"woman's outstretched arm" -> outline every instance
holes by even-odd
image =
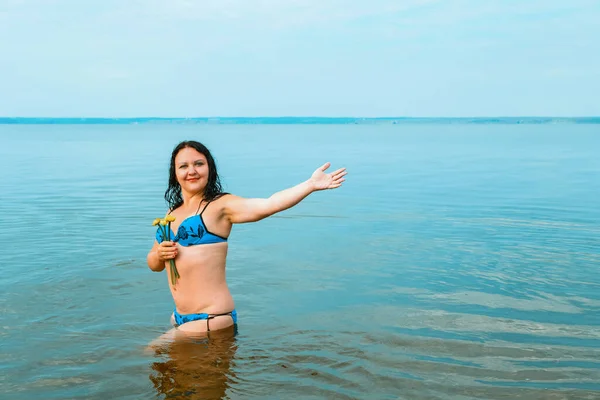
[[[345,167],[330,173],[325,172],[329,167],[331,163],[327,163],[317,169],[308,180],[293,187],[280,191],[265,199],[256,198],[250,199],[234,196],[228,196],[224,205],[224,213],[231,223],[239,223],[254,222],[263,219],[281,211],[291,208],[315,191],[339,188],[345,179],[344,177],[347,173]]]

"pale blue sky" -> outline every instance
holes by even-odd
[[[171,0],[0,0],[0,116],[94,117],[195,116],[573,116],[600,115],[600,0]]]

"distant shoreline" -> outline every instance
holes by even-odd
[[[74,125],[79,124],[83,125],[108,124],[112,125],[141,124],[190,124],[298,124],[386,124],[390,125],[403,124],[600,124],[600,117],[426,117],[422,118],[416,117],[389,117],[371,118],[349,117],[213,117],[179,118],[146,117],[138,118],[70,118],[0,117],[0,124],[8,125],[50,125],[61,124]]]

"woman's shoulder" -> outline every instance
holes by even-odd
[[[224,198],[228,196],[232,196],[232,194],[228,192],[223,192],[218,194],[217,194],[212,201],[215,201]]]
[[[218,206],[223,206],[231,199],[235,197],[233,194],[227,192],[223,192],[216,195],[210,202]]]
[[[171,215],[171,216],[179,218],[180,216],[181,210],[180,210],[182,206],[181,205],[173,208],[169,207],[166,212],[166,215]]]
[[[240,197],[231,193],[221,193],[215,197],[216,198],[210,202],[215,205],[212,207],[219,209],[222,214],[235,203]]]
[[[230,201],[243,198],[239,196],[232,193],[224,192],[226,193],[221,193],[216,196],[211,202],[217,202],[226,203]]]

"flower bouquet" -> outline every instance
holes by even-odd
[[[163,241],[171,241],[171,230],[170,226],[171,222],[175,221],[176,217],[168,215],[163,218],[156,218],[153,222],[152,226],[159,226]],[[174,259],[169,259],[170,267],[170,275],[172,284],[175,285],[180,277]]]

